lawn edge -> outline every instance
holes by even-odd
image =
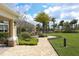
[[[47,39],[50,44],[54,49],[58,56],[60,56],[56,49],[55,48],[49,41],[49,39]]]

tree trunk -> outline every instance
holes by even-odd
[[[44,34],[45,30],[45,23],[43,21],[42,25],[43,23],[43,29],[42,31]]]
[[[47,25],[47,32],[49,32],[49,22]]]
[[[55,26],[54,28],[55,22],[53,22],[53,32],[55,32]]]

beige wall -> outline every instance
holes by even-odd
[[[17,34],[16,30],[16,26],[14,24],[14,20],[17,20],[19,16],[17,13],[15,13],[9,9],[9,8],[2,4],[0,4],[0,20],[6,20],[6,18],[9,22],[9,36],[8,41],[9,39],[8,44],[8,45],[13,46],[14,46],[14,41],[18,40],[17,39],[17,37],[16,32]]]

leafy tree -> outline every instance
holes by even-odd
[[[46,13],[42,12],[40,13],[35,17],[35,21],[42,23],[43,30],[43,34],[45,32],[46,26],[50,20],[50,18]]]
[[[18,34],[22,32],[32,32],[32,28],[33,30],[35,26],[32,24],[24,20],[18,20],[16,21],[17,27],[18,32],[17,30]]]

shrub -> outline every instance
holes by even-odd
[[[31,37],[30,33],[24,32],[23,31],[20,35],[20,38],[26,39],[27,38],[31,38]]]
[[[6,44],[7,43],[7,39],[9,36],[7,32],[0,32],[0,44]]]
[[[77,31],[73,30],[71,31],[64,31],[61,33],[79,33]]]
[[[40,36],[38,37],[47,37],[47,35],[42,33],[37,34]]]
[[[7,32],[0,32],[0,39],[8,38],[8,36],[9,36]]]
[[[56,33],[60,33],[62,31],[58,30],[53,31]]]
[[[36,38],[31,37],[31,34],[26,32],[22,32],[19,37],[19,41],[18,39],[19,45],[37,45],[38,41],[38,39]]]

